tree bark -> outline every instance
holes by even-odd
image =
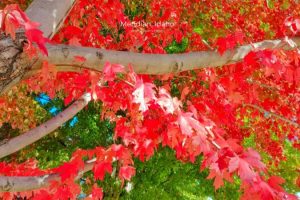
[[[6,91],[21,80],[26,72],[30,69],[34,62],[33,60],[29,60],[23,53],[23,45],[26,40],[26,36],[22,33],[16,33],[16,38],[13,42],[10,37],[6,36],[2,33],[0,36],[0,94]]]
[[[23,32],[19,32],[15,41],[13,41],[8,37],[3,34],[0,34],[0,95],[8,90],[22,80],[27,71],[32,68],[33,64],[38,60],[33,60],[28,58],[27,56],[23,54],[23,43],[27,41]],[[34,0],[30,5],[25,12],[31,21],[37,22],[41,24],[40,29],[46,37],[51,38],[56,32],[63,23],[64,20],[68,15],[76,0]]]

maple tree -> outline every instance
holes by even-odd
[[[35,199],[75,199],[81,190],[78,180],[92,171],[88,179],[88,199],[103,199],[107,193],[101,186],[108,174],[119,180],[118,188],[124,188],[136,173],[135,163],[148,161],[160,147],[173,149],[177,159],[183,162],[198,163],[197,159],[202,158],[200,170],[208,169],[207,179],[212,179],[214,188],[218,189],[226,182],[230,182],[239,177],[242,199],[297,199],[294,195],[288,193],[289,188],[281,186],[285,180],[275,174],[286,158],[285,143],[299,152],[300,122],[300,76],[298,38],[300,27],[300,5],[293,0],[277,1],[206,1],[190,0],[186,1],[148,0],[116,1],[94,0],[60,1],[34,0],[24,13],[17,5],[6,5],[0,12],[1,31],[0,42],[0,90],[2,94],[0,101],[0,124],[8,124],[24,132],[16,136],[7,133],[0,145],[0,158],[5,158],[0,164],[0,192],[5,200],[25,196]],[[108,141],[90,146],[81,144],[81,148],[72,147],[72,155],[54,166],[50,165],[39,169],[37,160],[26,156],[35,152],[33,143],[74,121],[74,116],[92,104],[96,106],[92,109],[102,109],[96,117],[114,124],[113,133]],[[53,116],[47,116],[43,109],[34,103],[31,95],[38,95],[48,93],[45,99],[64,99],[60,104],[61,111],[51,106]],[[290,179],[299,187],[299,160],[289,166],[295,175]],[[253,138],[253,149],[244,144],[246,138]],[[25,8],[28,2],[19,1]],[[12,87],[21,82],[20,86]],[[263,160],[258,152],[263,154]]]

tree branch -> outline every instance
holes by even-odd
[[[0,158],[7,156],[31,144],[52,132],[57,128],[70,119],[87,105],[91,98],[89,95],[84,95],[83,97],[74,103],[68,108],[57,116],[45,123],[15,138],[5,141],[0,144]],[[41,24],[40,30],[43,31],[44,35],[50,38],[54,35],[59,27],[63,22],[74,4],[75,0],[34,0],[30,5],[26,11],[27,16],[33,21],[38,22]],[[25,72],[33,66],[37,61],[30,59],[21,51],[22,47],[21,45],[14,45],[16,42],[7,37],[0,37],[0,49],[6,50],[7,47],[12,47],[11,50],[1,54],[0,59],[0,67],[1,71],[8,71],[5,78],[0,77],[0,94],[2,94],[23,79]],[[22,41],[26,39],[21,38],[15,41]],[[12,64],[4,66],[4,64],[8,63],[7,60]],[[22,31],[24,30],[20,30],[21,32],[17,34],[23,36]],[[18,54],[18,58],[14,56]],[[1,76],[4,73],[0,73]],[[10,65],[15,65],[15,67]]]
[[[18,192],[34,190],[50,186],[51,182],[54,181],[61,181],[61,178],[59,174],[55,173],[51,174],[50,174],[39,176],[0,176],[0,192]],[[77,180],[83,176],[83,174],[89,171],[93,168],[95,161],[95,159],[93,159],[86,162],[85,161],[84,169],[79,172],[75,180]]]
[[[222,56],[216,51],[206,51],[194,52],[179,54],[147,54],[121,51],[109,50],[85,47],[79,47],[64,45],[48,45],[47,48],[50,55],[46,58],[41,55],[40,60],[46,59],[51,63],[59,65],[58,71],[81,71],[77,61],[75,61],[74,56],[82,56],[86,58],[85,62],[81,64],[81,67],[93,70],[100,71],[103,69],[105,62],[117,63],[125,66],[132,65],[136,73],[143,74],[163,74],[180,72],[195,69],[207,67],[215,67],[240,62],[251,50],[273,49],[277,49],[281,48],[287,50],[295,48],[289,45],[283,40],[267,40],[257,43],[240,46],[233,50],[227,50]],[[27,74],[27,77],[35,73],[40,69],[40,62]],[[291,39],[298,45],[300,45],[300,37],[295,37]]]
[[[90,94],[85,94],[78,100],[62,112],[48,121],[33,129],[23,134],[6,141],[1,144],[0,145],[0,158],[2,158],[20,150],[21,149],[35,142],[45,136],[49,134],[55,130],[59,127],[64,123],[70,119],[86,106],[91,99],[91,98]]]
[[[267,114],[283,121],[288,123],[296,127],[300,128],[300,124],[299,124],[296,122],[288,119],[282,116],[272,112],[266,110],[256,105],[250,104],[242,104],[245,106],[251,107],[258,110],[263,113],[269,113]]]
[[[33,21],[37,22],[41,24],[40,30],[43,31],[45,37],[51,38],[53,36],[63,23],[64,20],[70,11],[73,6],[75,2],[75,0],[34,0],[27,9],[26,12],[27,16]]]

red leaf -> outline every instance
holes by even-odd
[[[231,158],[229,162],[229,166],[228,168],[230,173],[231,173],[237,170],[239,175],[243,181],[252,181],[256,174],[247,161],[236,156],[232,158]]]
[[[188,135],[186,136],[191,136],[194,131],[195,130],[198,134],[203,136],[204,138],[202,139],[205,139],[206,130],[205,129],[200,123],[199,121],[192,117],[193,115],[193,113],[187,112],[185,113],[179,113],[178,116],[178,120],[177,120],[183,134]]]
[[[29,44],[33,42],[37,44],[40,50],[41,50],[43,54],[48,56],[48,52],[46,48],[45,43],[48,42],[48,39],[43,36],[43,32],[37,29],[38,25],[38,24],[32,22],[28,22],[26,23],[25,24],[25,33],[27,38],[30,43]]]
[[[280,185],[286,182],[285,181],[283,178],[276,176],[271,176],[268,181],[268,183],[270,186],[278,191],[282,192],[284,191],[283,189]]]
[[[92,198],[96,200],[102,200],[103,198],[103,189],[96,186],[98,185],[95,184],[92,189]]]
[[[93,169],[94,173],[95,180],[96,179],[103,180],[105,176],[105,174],[106,172],[111,173],[112,171],[112,166],[110,162],[104,162],[106,161],[100,163],[96,163]]]
[[[30,47],[31,47],[31,43],[36,43],[42,52],[43,54],[48,55],[47,48],[46,50],[45,44],[48,40],[48,39],[44,37],[42,31],[38,30],[38,28],[39,24],[31,21],[29,19],[26,15],[18,6],[19,5],[9,5],[4,8],[3,12],[0,13],[0,20],[1,28],[6,34],[10,34],[13,39],[15,39],[15,33],[17,28],[24,27],[25,31],[25,34]]]
[[[47,200],[52,199],[52,197],[47,191],[43,190],[40,191],[34,195],[33,200]]]
[[[53,196],[52,195],[52,199],[66,200],[73,199],[74,195],[71,191],[70,188],[70,186],[66,184],[59,186],[57,190]]]
[[[82,56],[74,56],[75,61],[80,62],[85,62],[86,60],[86,58]]]
[[[238,171],[239,175],[240,176],[242,180],[247,181],[252,181],[253,179],[256,175],[256,173],[252,170],[254,169],[251,169],[249,164],[245,161],[243,159],[239,159],[239,167]]]
[[[265,164],[261,162],[261,158],[259,154],[257,154],[259,153],[253,150],[254,149],[249,148],[248,151],[243,154],[244,156],[244,160],[245,160],[253,167],[254,167],[259,170],[263,170],[264,172],[265,168]]]
[[[222,186],[224,184],[222,176],[214,170],[210,170],[210,172],[207,178],[208,179],[213,179],[214,177],[214,184],[215,190],[216,190]]]
[[[106,62],[103,69],[104,77],[105,80],[108,81],[113,81],[115,79],[116,73],[120,73],[125,72],[125,67],[121,65],[111,64],[107,62]]]
[[[160,105],[160,107],[164,110],[166,114],[171,113],[169,114],[173,114],[175,110],[178,110],[181,105],[181,102],[176,98],[172,98],[168,91],[166,89],[162,88],[159,91],[159,97],[156,102]]]
[[[181,99],[180,97],[181,101],[184,100],[189,93],[190,91],[190,89],[187,85],[181,92]]]
[[[231,173],[235,171],[239,168],[239,158],[238,157],[234,157],[230,159],[228,169],[230,173]]]
[[[65,163],[57,168],[56,167],[56,171],[60,174],[62,182],[69,178],[74,177],[78,174],[78,171],[84,167],[84,163],[80,157],[76,159],[75,159],[68,163]]]
[[[79,164],[77,163],[64,163],[64,164],[56,169],[59,174],[60,174],[62,182],[63,181],[64,181],[69,178],[74,177],[76,176],[79,170]]]
[[[142,79],[138,79],[136,83],[134,92],[132,93],[133,97],[133,102],[139,104],[140,104],[139,109],[140,111],[144,112],[149,109],[148,108],[149,102],[156,99],[155,94],[153,88],[155,88],[155,85],[151,83],[143,83],[143,81]]]
[[[235,33],[227,36],[228,37],[219,38],[216,43],[217,47],[218,45],[218,50],[221,55],[227,50],[232,50],[238,43],[242,43],[243,42],[244,34],[241,32],[239,31]]]
[[[120,168],[119,175],[120,179],[124,179],[128,181],[130,181],[132,176],[134,176],[136,172],[135,168],[131,166],[124,166]]]

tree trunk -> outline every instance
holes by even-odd
[[[0,33],[0,95],[7,91],[13,86],[23,79],[27,71],[31,69],[33,65],[37,60],[28,59],[28,57],[23,54],[23,45],[26,41],[25,33],[16,33],[16,40],[12,41],[10,37]],[[32,21],[40,23],[40,29],[46,37],[51,39],[52,37],[63,23],[64,20],[68,15],[76,0],[34,0],[30,5],[25,12]]]
[[[22,33],[17,33],[14,41],[8,36],[7,36],[2,33],[0,36],[0,94],[6,91],[12,86],[20,81],[23,77],[26,72],[29,71],[34,62],[33,60],[29,60],[23,53],[23,45],[26,41],[26,36]]]

